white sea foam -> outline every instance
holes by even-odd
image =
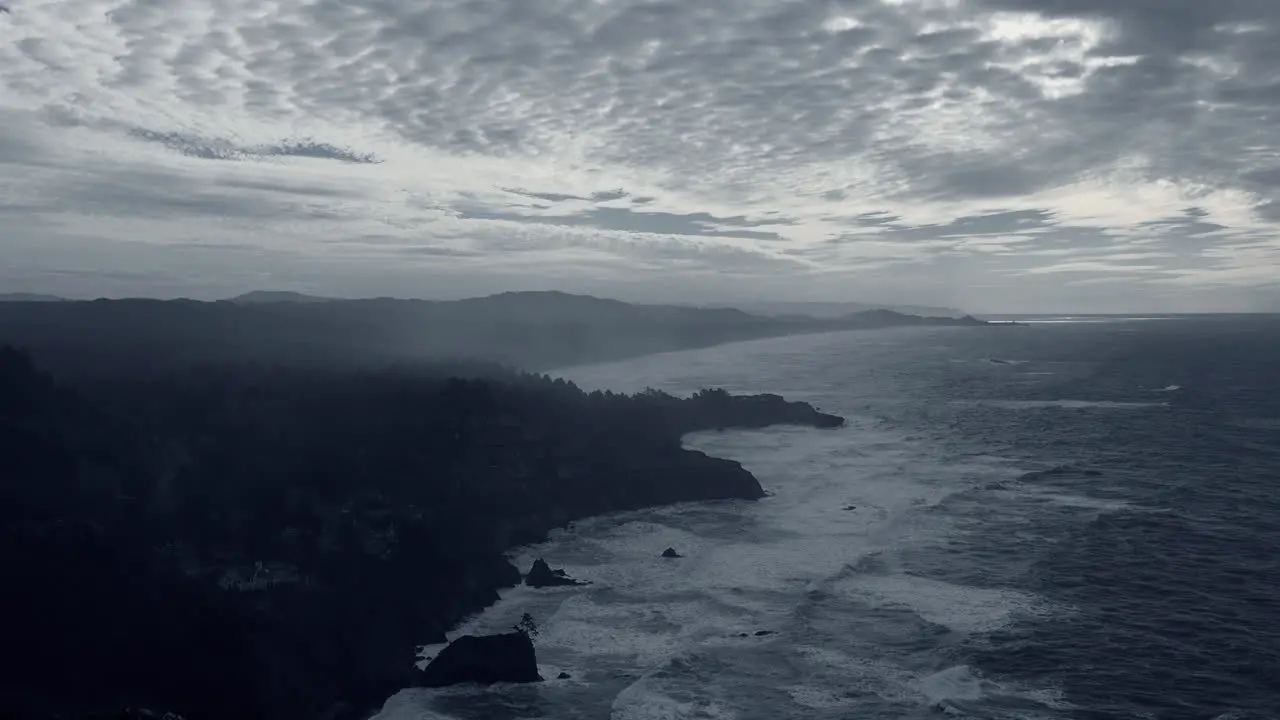
[[[1010,590],[973,588],[921,577],[896,574],[887,576],[857,575],[841,580],[833,586],[832,591],[871,607],[908,608],[926,620],[957,632],[972,634],[992,632],[1008,625],[1018,619],[1046,613],[1048,606],[1037,596]]]
[[[512,557],[524,570],[538,556],[591,585],[553,590],[514,588],[503,592],[501,601],[450,634],[500,632],[529,612],[541,627],[536,642],[544,676],[564,668],[577,684],[590,685],[594,678],[635,678],[615,697],[602,700],[614,718],[764,717],[739,711],[734,695],[755,684],[787,690],[798,716],[872,696],[909,706],[924,703],[919,672],[831,647],[825,624],[851,634],[845,613],[903,609],[959,633],[982,633],[1005,625],[1026,613],[1043,612],[1043,602],[1024,593],[971,588],[904,574],[902,554],[944,542],[954,530],[945,508],[948,497],[1022,473],[1002,457],[947,457],[927,439],[912,437],[849,410],[880,388],[843,379],[858,361],[835,350],[851,338],[840,334],[744,344],[565,372],[581,386],[632,390],[650,386],[682,394],[707,386],[722,386],[736,392],[764,390],[806,400],[850,418],[846,428],[822,431],[802,428],[700,433],[689,437],[686,444],[712,455],[740,460],[773,495],[756,502],[728,502],[660,508],[586,520],[538,546],[519,549]],[[695,689],[663,668],[694,651],[716,654],[730,669],[701,677]],[[431,691],[414,691],[392,700],[377,720],[410,720],[431,706]],[[810,670],[854,692],[837,692],[802,675]],[[685,556],[672,561],[659,555],[670,546]],[[874,556],[874,572],[850,571]],[[794,664],[795,678],[776,675]],[[777,634],[756,638],[757,629]]]
[[[1048,716],[1046,710],[1069,710],[1071,706],[1063,700],[1060,692],[1055,690],[1032,690],[1010,687],[982,677],[967,665],[957,665],[921,678],[918,682],[917,689],[929,705],[953,715],[972,717],[965,709],[980,701],[995,702],[1009,710],[1016,710],[1019,720],[1035,720]],[[1011,717],[1015,715],[1003,714],[999,717]]]
[[[429,704],[432,697],[438,695],[441,691],[411,688],[400,691],[388,698],[378,713],[372,716],[369,720],[457,720],[453,716],[442,713],[435,712],[429,709]]]
[[[919,683],[920,692],[934,705],[953,700],[978,700],[987,690],[983,681],[976,676],[968,666],[961,665],[952,667],[923,678]]]
[[[788,689],[788,694],[791,700],[798,705],[815,710],[830,710],[848,707],[850,703],[848,697],[842,693],[835,692],[832,688],[807,686],[796,686]]]
[[[806,662],[806,670],[817,673],[826,683],[820,687],[810,684],[817,678],[805,677],[807,682],[793,686],[789,691],[794,699],[820,699],[830,703],[840,702],[847,707],[859,697],[873,695],[881,699],[912,704],[917,700],[915,687],[918,681],[917,674],[886,662],[862,657],[829,647],[797,646],[794,652]],[[800,704],[813,708],[812,704],[800,702]]]
[[[716,697],[713,689],[695,683],[665,680],[655,672],[650,672],[618,693],[610,707],[610,720],[732,720],[740,716]]]
[[[955,404],[964,405],[975,405],[1010,410],[1027,410],[1053,408],[1070,409],[1099,409],[1128,410],[1158,407],[1168,407],[1168,402],[1143,402],[1097,401],[1066,399],[1055,400],[993,400],[971,401],[956,401]]]

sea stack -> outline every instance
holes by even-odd
[[[567,576],[563,570],[552,570],[545,560],[540,558],[534,562],[524,581],[525,585],[537,588],[563,586],[583,585],[584,583]]]
[[[528,634],[518,631],[498,635],[482,636],[465,635],[455,640],[437,655],[421,673],[418,685],[422,687],[441,687],[464,683],[489,684],[501,682],[524,683],[540,681],[534,647]]]

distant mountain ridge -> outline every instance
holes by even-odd
[[[340,299],[310,295],[294,291],[281,291],[260,290],[248,292],[225,300],[228,302],[246,304],[291,302],[302,303],[314,303],[335,301]]]
[[[591,296],[539,291],[514,292],[454,301],[405,300],[388,298],[353,300],[315,298],[297,293],[254,293],[222,301],[128,299],[81,301],[0,303],[0,342],[26,347],[54,372],[74,372],[77,367],[98,371],[114,363],[113,373],[134,366],[138,373],[240,361],[272,365],[365,366],[447,359],[483,361],[535,371],[754,339],[807,333],[917,325],[983,325],[973,318],[926,318],[882,309],[833,318],[761,316],[736,309],[634,304]]]
[[[965,315],[964,311],[949,307],[921,305],[882,303],[824,301],[803,302],[781,301],[777,302],[757,302],[674,305],[670,307],[695,307],[711,310],[736,310],[748,314],[769,317],[804,317],[818,319],[833,319],[875,310],[886,310],[906,315],[959,318]],[[311,295],[294,291],[281,291],[262,290],[245,293],[226,300],[230,302],[248,303],[291,302],[331,302],[343,299]],[[459,300],[452,302],[473,302],[489,300],[544,297],[579,298],[593,297],[557,291],[510,291],[493,295]],[[621,301],[599,299],[606,303],[629,304]],[[658,306],[646,303],[633,303],[649,307]]]
[[[694,307],[709,310],[734,310],[757,316],[783,318],[834,319],[875,310],[887,310],[908,316],[962,318],[966,313],[955,308],[937,306],[855,302],[799,302],[781,301],[777,302],[760,302],[671,305],[666,307]],[[339,302],[358,300],[390,300],[399,298],[344,298],[314,295],[297,291],[283,290],[254,290],[219,301],[240,304],[309,303]],[[632,304],[649,307],[663,307],[645,303],[630,303],[556,291],[510,291],[492,295],[456,300],[434,300],[404,299],[422,302],[499,302],[505,300],[558,297],[563,298],[591,298],[602,302],[623,305]],[[52,294],[20,293],[0,293],[0,302],[67,302],[73,300]]]
[[[68,299],[57,296],[45,294],[31,293],[16,292],[12,293],[0,293],[0,302],[66,302]]]

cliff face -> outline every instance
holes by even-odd
[[[583,392],[565,381],[486,369],[483,381],[420,372],[332,373],[226,370],[213,376],[80,384],[73,391],[38,371],[23,354],[0,349],[0,552],[8,585],[24,591],[0,595],[0,632],[18,669],[0,675],[0,716],[44,718],[139,706],[179,712],[189,720],[232,718],[236,720],[357,717],[409,682],[416,645],[440,641],[448,627],[497,600],[497,590],[521,581],[502,553],[513,546],[539,541],[552,529],[591,515],[682,501],[759,498],[764,494],[753,476],[738,464],[681,448],[680,437],[692,430],[785,423],[832,426],[841,420],[774,396],[738,398],[713,390],[685,400],[653,392],[635,396]]]

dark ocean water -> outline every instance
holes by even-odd
[[[1135,404],[1106,414],[1049,406],[1001,413],[982,407],[951,406],[948,419],[960,439],[975,440],[1006,455],[1041,464],[1045,472],[1026,475],[1020,482],[1125,504],[1123,511],[1103,513],[1088,522],[1033,511],[1010,522],[984,515],[984,488],[954,498],[972,505],[972,518],[986,526],[963,552],[1008,554],[1030,559],[1026,572],[1004,579],[1070,608],[1071,612],[1017,625],[967,644],[975,665],[995,675],[1056,680],[1080,718],[1280,717],[1280,323],[1273,319],[1207,319],[1050,326],[999,342],[1007,357],[1026,361],[1006,377],[946,373],[931,382],[950,399],[998,396],[1027,403],[1064,398]],[[1055,373],[1040,380],[1019,380],[1017,376],[1039,371]]]
[[[758,503],[722,503],[659,509],[594,520],[515,556],[522,565],[541,555],[594,585],[566,590],[515,590],[464,630],[497,631],[528,611],[543,625],[537,648],[545,676],[567,669],[573,679],[523,687],[404,692],[389,701],[383,718],[1041,718],[1280,719],[1280,318],[1201,318],[1038,323],[1023,327],[913,329],[769,340],[566,371],[581,386],[633,390],[651,386],[682,393],[713,385],[739,392],[775,391],[851,418],[839,432],[793,429],[699,434],[689,445],[744,462],[774,495]],[[688,556],[674,564],[656,557],[668,545]]]

